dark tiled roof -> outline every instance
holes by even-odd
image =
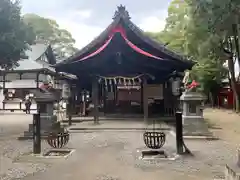
[[[193,65],[193,63],[183,56],[176,53],[170,50],[162,43],[156,41],[151,38],[147,35],[138,27],[131,21],[127,11],[126,11],[124,6],[119,6],[117,11],[116,11],[114,16],[113,21],[102,33],[89,44],[72,56],[61,62],[57,64],[56,63],[56,67],[63,65],[61,64],[66,64],[72,62],[76,60],[76,58],[80,57],[86,53],[97,45],[104,41],[107,37],[112,28],[116,27],[122,20],[134,34],[135,33],[140,39],[157,50],[165,54],[175,60],[186,64],[187,67],[191,68]]]

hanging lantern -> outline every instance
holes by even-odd
[[[12,98],[13,97],[13,93],[12,92],[8,92],[8,97]]]
[[[180,94],[180,87],[181,83],[180,78],[176,78],[172,80],[172,94],[175,96],[179,96]]]
[[[64,99],[68,99],[71,95],[71,93],[70,88],[68,84],[64,83],[62,87],[62,98]]]

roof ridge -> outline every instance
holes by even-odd
[[[119,18],[127,19],[131,19],[131,16],[130,18],[129,13],[126,9],[126,7],[121,4],[119,5],[121,6],[117,6],[117,10],[116,10],[112,19],[115,20],[115,19],[121,17]]]

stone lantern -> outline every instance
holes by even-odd
[[[181,81],[180,78],[174,78],[172,81],[172,94],[175,96],[179,96],[181,92],[180,90],[182,89],[180,89],[181,85]]]
[[[204,121],[203,114],[203,103],[206,98],[201,93],[194,91],[186,91],[181,95],[180,99],[182,106],[182,111],[183,127],[183,131],[184,135],[207,135],[208,133],[207,126]]]
[[[36,101],[38,113],[40,114],[40,119],[41,135],[44,136],[48,134],[51,129],[52,129],[53,125],[57,124],[57,117],[58,116],[54,115],[54,104],[57,102],[58,98],[55,93],[47,91],[43,92],[38,92],[40,91],[36,92],[35,91],[35,96],[34,100]],[[24,137],[32,137],[33,127],[33,126],[31,123],[29,126],[29,130],[25,132],[24,133]]]

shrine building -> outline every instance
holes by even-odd
[[[146,119],[150,116],[162,114],[160,115],[170,116],[174,115],[177,104],[178,94],[176,89],[172,89],[172,82],[177,78],[182,78],[185,70],[191,69],[194,63],[182,56],[170,50],[164,45],[154,40],[132,22],[130,17],[124,6],[120,5],[114,15],[112,23],[96,38],[89,44],[74,55],[55,65],[56,71],[59,72],[69,73],[75,75],[78,79],[72,89],[72,95],[73,113],[78,114],[80,105],[86,101],[82,97],[82,92],[89,91],[94,106],[93,115],[96,122],[99,116],[103,115],[120,114],[120,115],[135,114],[141,115]]]

